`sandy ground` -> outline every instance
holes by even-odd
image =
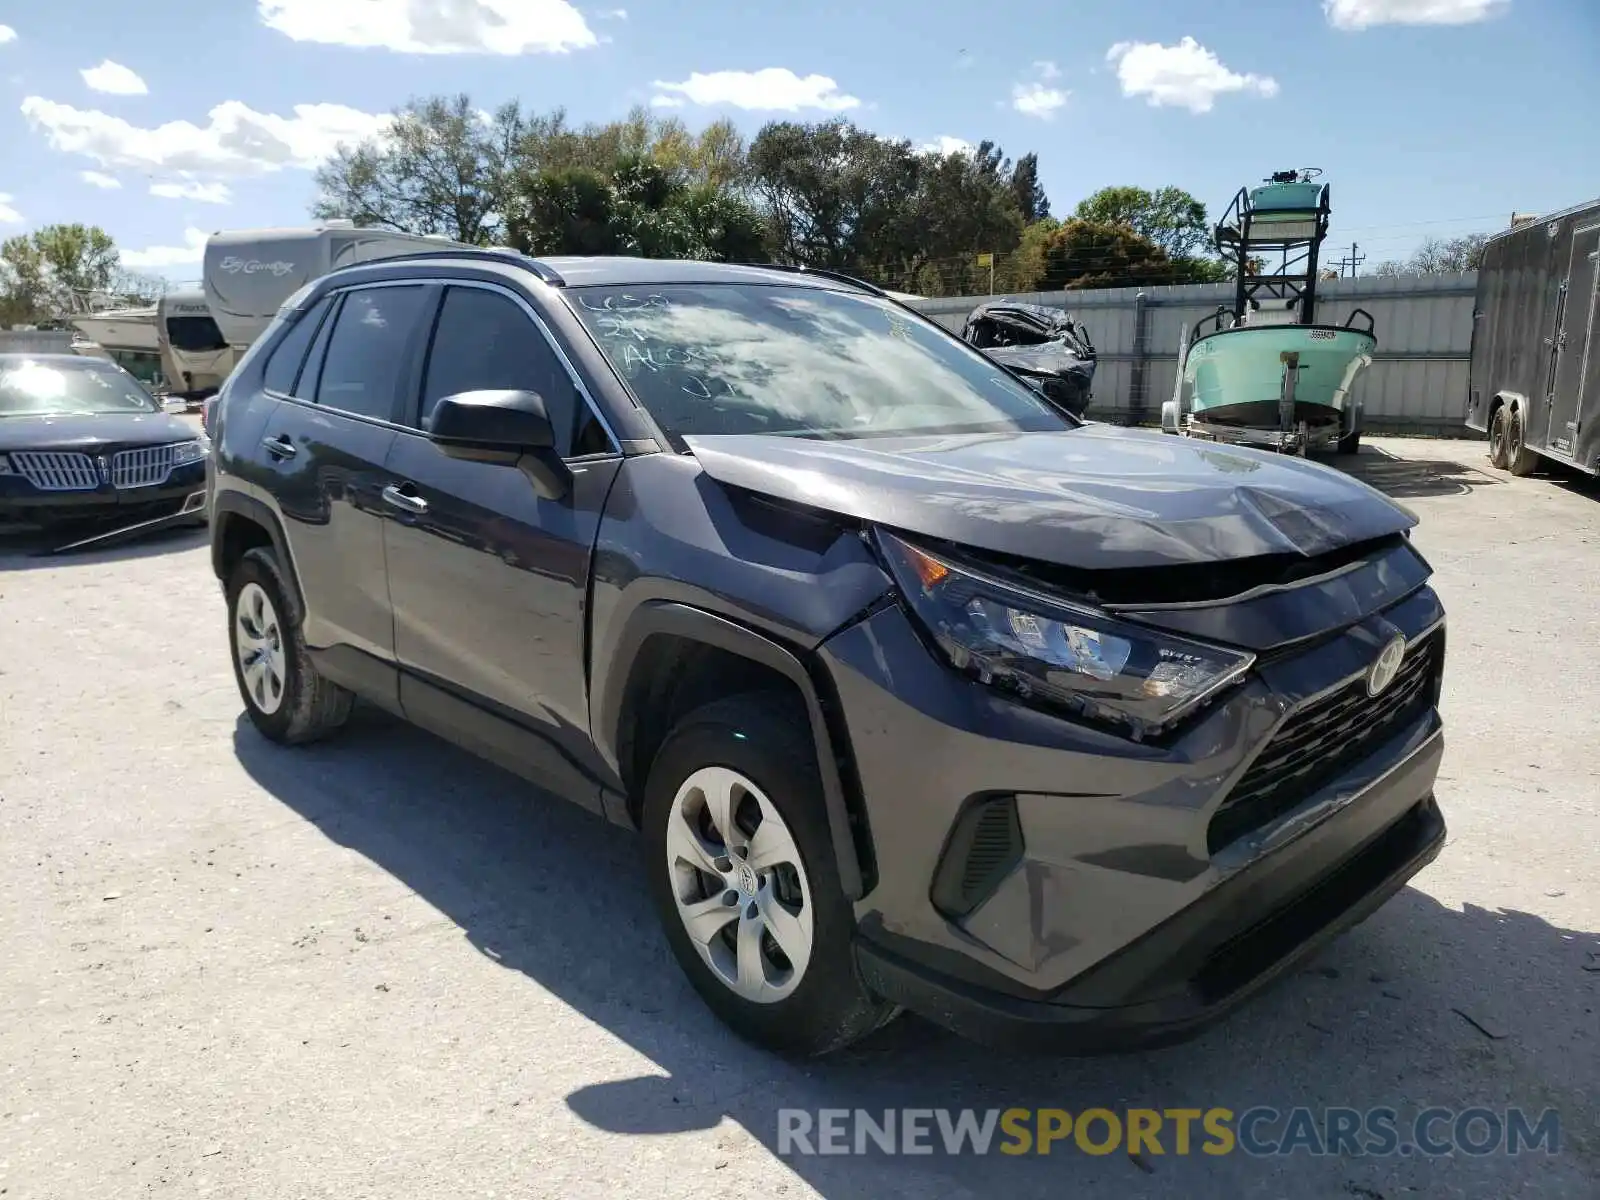
[[[1411,887],[1300,973],[1197,1041],[1161,1052],[1092,1061],[997,1056],[906,1018],[842,1058],[800,1069],[737,1043],[704,1011],[672,965],[639,885],[634,839],[426,736],[377,716],[363,716],[342,741],[297,752],[268,746],[244,722],[227,661],[223,606],[199,534],[69,559],[0,558],[0,1196],[22,1198],[551,1196],[1024,1197],[1486,1197],[1600,1196],[1600,773],[1594,742],[1600,691],[1600,488],[1491,471],[1479,443],[1376,440],[1358,470],[1414,507],[1452,622],[1442,800],[1452,827],[1449,847]],[[1177,1156],[1084,1155],[779,1158],[779,1107],[1248,1107],[1252,1105],[1414,1109],[1422,1105],[1560,1110],[1561,1153],[1474,1158]]]

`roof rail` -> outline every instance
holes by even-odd
[[[888,292],[874,284],[842,272],[799,264],[773,263],[751,263],[732,264],[735,265],[812,275],[856,286],[876,296],[888,297]]]
[[[391,255],[384,259],[372,259],[343,264],[333,271],[347,270],[381,261],[400,260],[406,261],[473,258],[506,263],[530,270],[544,282],[556,287],[565,287],[566,280],[551,267],[537,259],[508,248],[461,247],[454,249],[431,250]]]

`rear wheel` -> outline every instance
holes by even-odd
[[[713,702],[690,714],[668,735],[649,773],[642,816],[649,886],[673,954],[701,997],[719,1018],[744,1038],[784,1054],[807,1057],[840,1049],[885,1024],[898,1010],[869,994],[857,973],[852,945],[855,922],[836,870],[806,713],[776,694],[754,693]]]
[[[250,720],[261,734],[280,743],[303,743],[329,735],[346,723],[354,702],[352,694],[322,677],[311,662],[301,631],[299,615],[273,554],[265,548],[253,548],[244,554],[230,576],[227,590],[230,640],[236,680]]]
[[[1507,442],[1508,438],[1509,411],[1503,403],[1495,412],[1491,419],[1489,430],[1489,458],[1492,465],[1500,469],[1506,469],[1508,464]]]
[[[1529,476],[1538,465],[1538,455],[1526,446],[1524,415],[1519,410],[1510,414],[1506,445],[1506,469],[1515,476]]]

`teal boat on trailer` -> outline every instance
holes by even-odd
[[[1174,398],[1163,406],[1163,429],[1232,443],[1261,445],[1302,454],[1333,445],[1343,454],[1359,448],[1361,413],[1351,399],[1351,387],[1360,370],[1370,364],[1377,344],[1371,315],[1357,308],[1342,326],[1316,322],[1319,249],[1327,235],[1330,211],[1329,186],[1315,182],[1320,170],[1277,172],[1258,187],[1240,190],[1216,229],[1215,242],[1219,254],[1235,268],[1235,301],[1198,324],[1191,339],[1185,331]]]

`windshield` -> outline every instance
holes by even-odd
[[[668,431],[677,435],[755,433],[837,438],[978,432],[1040,432],[1073,428],[1075,422],[984,356],[894,304],[870,296],[808,287],[760,284],[669,285],[645,289],[590,287],[569,289],[572,306],[641,405]]]
[[[103,366],[52,363],[28,359],[0,360],[0,417],[52,414],[99,414],[155,412],[161,410],[156,401],[135,379],[122,371]]]

